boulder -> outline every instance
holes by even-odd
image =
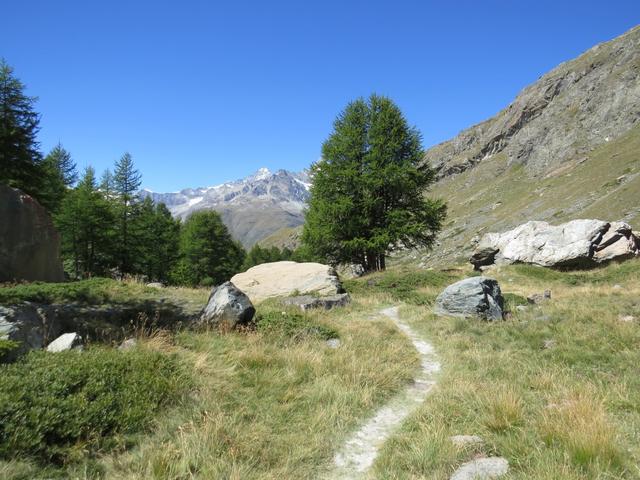
[[[73,332],[71,333],[66,333],[62,335],[57,338],[46,347],[47,352],[51,352],[55,353],[74,349],[75,350],[83,350],[82,338],[78,333]]]
[[[125,340],[118,346],[118,350],[122,351],[126,351],[134,349],[137,345],[137,340],[134,338],[129,338]]]
[[[269,298],[290,296],[297,292],[299,294],[313,294],[319,296],[333,295],[343,292],[343,288],[335,271],[332,267],[317,263],[299,263],[291,261],[276,262],[260,264],[232,277],[231,282],[248,295],[252,302],[256,303]]]
[[[472,446],[478,446],[483,444],[484,442],[482,438],[476,435],[455,435],[450,437],[450,439],[455,446],[461,448]]]
[[[450,480],[486,480],[498,478],[506,474],[508,471],[509,464],[507,460],[501,457],[488,457],[486,458],[479,458],[465,463],[458,468],[450,478]]]
[[[223,326],[229,328],[234,328],[240,325],[245,325],[251,322],[255,313],[255,309],[248,296],[239,289],[231,282],[226,282],[221,285],[213,288],[210,295],[208,302],[200,318],[201,323],[218,326]]]
[[[470,259],[476,270],[491,264],[529,263],[547,267],[589,267],[612,260],[623,260],[640,255],[640,240],[632,231],[630,226],[623,222],[610,223],[598,220],[581,219],[555,226],[539,221],[531,221],[503,233],[488,233],[483,236]]]
[[[283,298],[282,303],[289,306],[297,306],[303,311],[319,308],[327,310],[337,307],[346,306],[351,301],[349,294],[345,293],[322,297],[316,297],[309,295]]]
[[[494,279],[483,277],[471,277],[455,283],[449,286],[437,297],[434,312],[439,315],[445,315],[461,317],[477,317],[488,320],[498,320],[503,318],[504,302],[498,282]]]
[[[17,280],[59,282],[65,280],[60,256],[60,239],[49,214],[36,200],[21,191],[4,185],[0,185],[0,282],[4,282]]]
[[[4,361],[13,361],[19,356],[33,349],[41,349],[46,344],[47,338],[52,338],[59,334],[59,327],[57,322],[51,322],[48,317],[47,313],[44,309],[32,304],[26,303],[21,305],[6,307],[0,305],[0,339],[9,340],[18,342],[18,346],[3,358]]]

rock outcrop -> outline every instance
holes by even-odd
[[[329,310],[336,307],[340,307],[348,305],[351,300],[349,294],[345,293],[321,297],[317,297],[310,295],[283,298],[282,303],[288,306],[298,306],[303,312],[312,309],[320,309]]]
[[[498,478],[507,474],[509,468],[509,464],[507,460],[501,457],[488,457],[484,458],[480,458],[464,463],[450,478],[450,480],[488,480]]]
[[[59,236],[48,213],[36,200],[16,189],[0,184],[0,282],[19,280],[55,282],[63,281],[64,277],[60,254],[60,243]]]
[[[471,277],[455,283],[449,286],[437,297],[434,312],[439,315],[445,315],[461,317],[476,317],[488,320],[499,320],[503,318],[504,302],[499,285],[496,280],[484,277]]]
[[[282,261],[257,265],[242,273],[236,274],[230,281],[248,295],[252,302],[256,303],[269,298],[290,296],[296,294],[312,294],[318,296],[334,295],[343,292],[343,288],[335,271],[332,267],[317,263],[299,263],[291,261]]]
[[[575,268],[589,267],[612,260],[623,260],[640,255],[640,240],[632,231],[630,226],[623,222],[614,222],[610,223],[598,220],[575,220],[556,226],[551,225],[546,222],[531,221],[503,233],[489,233],[483,236],[470,259],[476,269],[493,264],[529,263],[547,267],[571,267]]]
[[[200,318],[200,323],[226,328],[235,328],[240,325],[245,325],[251,322],[255,313],[255,309],[248,296],[240,290],[231,282],[226,282],[221,285],[213,288],[206,306]]]

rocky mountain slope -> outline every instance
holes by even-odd
[[[440,237],[440,245],[430,254],[416,254],[416,258],[428,266],[467,258],[478,235],[490,231],[503,231],[530,220],[545,220],[555,224],[578,218],[598,218],[609,221],[624,220],[637,230],[640,225],[640,84],[640,26],[613,40],[596,46],[577,58],[562,64],[522,91],[511,104],[492,118],[461,132],[458,136],[428,150],[424,158],[438,170],[438,182],[429,194],[447,200],[449,207],[448,221]]]
[[[149,196],[156,202],[164,202],[175,217],[185,218],[195,211],[209,209],[218,211],[233,236],[247,247],[283,228],[295,227],[303,223],[303,210],[309,195],[309,180],[306,172],[295,173],[284,170],[272,172],[265,168],[261,168],[254,174],[243,179],[214,186],[201,188],[190,188],[171,193],[158,193],[144,190],[140,193],[144,196]]]

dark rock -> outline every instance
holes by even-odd
[[[230,328],[234,328],[239,325],[245,325],[251,322],[255,313],[255,309],[249,298],[231,282],[226,282],[221,285],[213,288],[206,306],[200,318],[201,323]]]
[[[60,242],[58,233],[54,227],[50,215],[36,200],[18,190],[4,185],[0,185],[0,282],[19,280],[57,282],[65,280],[60,256]]]
[[[499,250],[496,248],[486,246],[475,251],[472,255],[469,260],[474,266],[474,270],[480,270],[481,267],[494,264],[495,257]]]
[[[331,308],[346,306],[351,301],[349,294],[345,293],[321,297],[316,297],[309,295],[284,298],[281,303],[290,306],[296,306],[304,311],[319,308],[326,310],[333,309]]]
[[[448,286],[436,299],[435,313],[439,315],[448,315],[462,317],[477,317],[488,320],[497,320],[503,318],[504,300],[497,280],[484,277],[471,277]]]

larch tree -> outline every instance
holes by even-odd
[[[443,202],[425,197],[426,190],[435,180],[434,171],[424,162],[420,133],[409,125],[398,107],[387,97],[372,95],[367,100],[359,99],[350,103],[334,122],[334,130],[322,146],[322,157],[311,168],[312,183],[311,192],[302,238],[303,244],[310,253],[332,263],[360,263],[367,272],[386,268],[386,255],[399,248],[431,247],[446,215],[446,207]]]

